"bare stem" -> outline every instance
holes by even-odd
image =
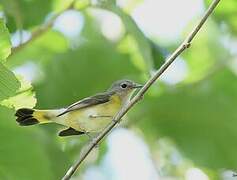
[[[78,161],[73,165],[70,168],[62,179],[65,180],[69,180],[75,172],[80,165],[89,154],[106,135],[114,128],[125,114],[140,100],[141,100],[144,95],[147,91],[164,72],[173,62],[180,54],[188,48],[189,48],[193,39],[199,31],[210,15],[216,7],[220,1],[221,0],[213,0],[213,1],[198,24],[194,27],[190,34],[187,37],[175,51],[173,52],[171,56],[167,58],[165,62],[155,74],[147,81],[143,87],[132,100],[119,111],[113,119],[111,123],[95,138],[90,142],[86,150],[82,152],[82,153]]]

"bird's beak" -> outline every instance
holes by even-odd
[[[142,88],[143,86],[143,85],[136,83],[134,83],[132,88],[135,88],[133,89],[138,88]]]

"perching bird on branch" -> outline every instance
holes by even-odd
[[[108,125],[111,121],[113,117],[130,98],[133,91],[137,88],[141,88],[141,85],[129,80],[120,80],[113,83],[111,87],[106,91],[102,93],[97,94],[93,96],[85,98],[71,105],[66,108],[51,110],[43,110],[23,108],[17,110],[15,114],[17,118],[16,121],[22,126],[28,126],[37,124],[50,123],[55,123],[63,125],[69,128],[59,132],[59,136],[81,135],[86,133],[90,133],[99,132]]]

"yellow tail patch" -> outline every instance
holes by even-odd
[[[16,121],[22,126],[26,126],[33,125],[41,123],[47,123],[52,122],[52,118],[53,120],[57,115],[59,112],[59,110],[39,110],[26,108],[22,108],[17,110],[15,116],[17,117]]]
[[[43,123],[47,123],[51,122],[51,119],[55,116],[52,116],[51,110],[35,110],[33,114],[33,117],[38,120],[40,124]]]

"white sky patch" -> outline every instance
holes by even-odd
[[[105,180],[107,179],[104,175],[100,168],[98,167],[93,166],[93,167],[88,168],[83,176],[83,180]]]
[[[236,172],[230,170],[226,170],[222,172],[221,175],[223,180],[236,180],[236,177],[233,177],[233,175],[236,175]]]
[[[105,37],[113,41],[115,41],[121,37],[123,32],[123,26],[121,20],[115,15],[109,15],[107,16],[106,16],[104,20],[102,22],[102,32]]]
[[[0,18],[5,18],[4,13],[3,11],[0,11]]]
[[[222,43],[226,49],[227,50],[228,50],[231,55],[236,56],[237,56],[237,40],[236,38],[231,36],[231,35],[226,33],[226,34],[220,37],[220,39]]]
[[[184,60],[180,58],[177,58],[177,60],[173,62],[167,70],[162,74],[160,78],[161,80],[162,81],[168,84],[176,84],[182,81],[187,77],[188,73],[188,66]]]
[[[31,35],[32,34],[28,31],[23,30],[20,32],[19,30],[17,31],[13,34],[11,36],[11,42],[13,47],[15,47],[19,45],[21,43],[23,43],[30,39]]]
[[[150,158],[150,154],[147,145],[137,136],[132,132],[128,130],[124,129],[117,129],[111,133],[107,140],[108,147],[108,151],[105,156],[100,166],[93,166],[87,169],[86,173],[83,177],[84,180],[92,180],[96,179],[103,180],[160,180],[152,161]]]
[[[226,34],[220,37],[220,39],[225,48],[228,52],[230,57],[225,59],[225,62],[226,60],[229,66],[233,71],[236,75],[237,73],[237,39],[231,36],[230,34],[226,33]]]
[[[113,176],[111,176],[113,180],[129,180],[133,179],[152,180],[157,180],[158,178],[155,168],[150,157],[149,151],[147,146],[140,138],[130,131],[125,129],[118,129],[111,134],[108,138],[108,147],[109,145],[108,153],[105,158],[108,167],[113,167],[114,169]]]
[[[96,19],[99,23],[101,27],[102,34],[108,39],[114,41],[118,40],[123,34],[124,33],[123,24],[120,18],[116,15],[115,14],[108,11],[95,9],[93,9],[92,8],[91,13]]]
[[[122,7],[126,7],[126,4],[130,1],[128,0],[117,0],[116,2],[118,6],[124,8]]]
[[[36,64],[35,66],[35,64],[31,62],[27,62],[27,63],[17,67],[14,69],[13,70],[13,71],[15,74],[23,76],[24,78],[25,79],[30,82],[32,82],[38,78],[39,76],[38,77],[39,73],[39,70],[37,66]]]
[[[82,29],[84,24],[84,20],[83,16],[80,12],[73,10],[69,10],[60,15],[56,20],[54,24],[53,28],[61,32],[66,36],[70,38],[73,38],[79,35]]]
[[[173,41],[177,40],[180,36],[186,25],[195,17],[196,17],[202,13],[204,9],[203,1],[201,0],[146,0],[135,8],[132,14],[133,19],[134,18],[138,25],[148,36],[157,37],[164,40]]]
[[[186,171],[185,176],[185,180],[209,180],[208,176],[200,169],[196,168],[190,168]]]

